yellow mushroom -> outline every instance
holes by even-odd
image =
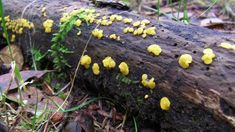
[[[50,33],[52,29],[53,24],[53,20],[49,19],[47,19],[47,20],[43,22],[43,27],[44,25],[45,31],[46,33]]]
[[[128,75],[129,73],[129,69],[128,65],[124,62],[121,62],[119,66],[120,72],[124,75]]]
[[[82,22],[79,18],[75,23],[75,24],[78,28],[81,24]]]
[[[91,63],[91,57],[87,55],[85,55],[81,57],[81,65],[82,65],[87,69],[88,69]]]
[[[135,27],[137,27],[142,23],[140,21],[137,21],[133,23],[134,28]]]
[[[189,54],[184,54],[180,56],[178,62],[181,67],[186,69],[187,68],[189,67],[190,63],[192,63],[192,56]]]
[[[167,111],[165,110],[169,110],[171,104],[168,98],[167,97],[163,97],[162,99],[161,97],[160,104],[161,109]]]
[[[218,46],[226,49],[231,49],[232,47],[232,45],[231,44],[226,42],[223,42]]]
[[[114,60],[109,56],[107,57],[101,62],[103,62],[103,66],[107,69],[110,69],[115,68],[116,64]]]
[[[154,54],[156,56],[160,55],[160,54],[162,50],[160,46],[156,44],[151,44],[153,45],[148,46],[147,50],[149,51],[147,52]]]
[[[155,29],[157,28],[155,27],[152,27],[145,29],[145,33],[148,35],[156,35]]]
[[[141,82],[143,86],[150,89],[154,89],[156,86],[156,84],[153,77],[149,80],[147,74],[143,74],[142,77],[142,81]]]
[[[96,63],[94,63],[92,67],[93,74],[95,75],[99,75],[100,73],[100,69],[98,64]]]
[[[15,42],[15,38],[16,38],[15,34],[12,34],[11,38],[11,42]]]
[[[203,56],[201,58],[205,65],[206,63],[207,65],[212,63],[214,58],[216,57],[215,54],[214,54],[212,49],[208,48],[207,48],[203,50]]]
[[[116,18],[117,21],[120,21],[124,18],[120,15],[117,15]]]
[[[100,39],[104,36],[103,34],[103,30],[95,29],[92,31],[92,35],[97,38]]]
[[[123,21],[125,24],[128,24],[132,22],[132,19],[130,18],[124,18]]]

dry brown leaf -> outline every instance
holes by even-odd
[[[12,55],[15,60],[17,65],[18,65],[20,70],[21,70],[24,63],[24,60],[21,49],[16,45],[11,45]],[[10,65],[12,61],[12,60],[9,50],[8,46],[4,47],[0,52],[0,60],[3,64],[8,65]]]
[[[34,87],[28,87],[26,91],[22,91],[22,99],[26,104],[26,111],[31,113],[34,114],[36,105],[37,107],[37,112],[43,112],[46,108],[46,111],[51,110],[49,111],[55,112],[58,108],[55,103],[58,103],[56,104],[61,105],[63,102],[64,101],[60,98],[56,96],[47,96],[42,93],[42,91]],[[20,96],[18,92],[17,91],[15,92],[13,91],[8,94],[8,99],[13,100],[11,101],[19,102],[19,98]],[[65,104],[63,108],[67,107],[66,106]]]
[[[5,91],[9,86],[9,89],[7,90],[9,90],[13,89],[17,87],[17,82],[16,84],[15,80],[12,80],[12,74],[10,73],[2,75],[0,77],[0,85],[1,91]],[[22,71],[20,72],[23,79],[25,81],[29,79],[34,77],[39,78],[41,77],[48,72],[51,72],[49,71],[45,71],[47,70],[41,71],[37,71],[30,70],[26,71]],[[11,84],[11,80],[13,81]]]

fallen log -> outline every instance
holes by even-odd
[[[83,85],[89,90],[103,96],[110,97],[126,106],[131,111],[134,116],[138,116],[139,122],[147,122],[157,130],[186,131],[235,131],[235,58],[234,60],[235,51],[226,49],[219,47],[221,42],[235,43],[235,36],[218,32],[200,27],[196,26],[182,24],[170,21],[158,21],[154,18],[140,16],[128,11],[122,11],[111,8],[95,8],[102,16],[109,16],[112,14],[118,14],[124,17],[132,18],[134,21],[146,19],[151,21],[150,26],[155,26],[157,34],[144,39],[140,36],[135,36],[131,34],[124,34],[123,29],[128,26],[120,22],[115,22],[110,26],[98,26],[98,28],[103,30],[105,35],[101,40],[93,37],[89,40],[92,30],[98,25],[94,24],[88,25],[84,24],[81,26],[82,34],[77,36],[77,30],[73,29],[70,31],[63,44],[74,53],[67,56],[67,60],[72,67],[71,70],[74,70],[88,40],[89,41],[86,54],[92,57],[92,62],[99,63],[101,73],[97,77],[93,74],[91,69],[80,68],[77,81],[78,85]],[[42,24],[48,18],[54,20],[53,33],[58,31],[59,20],[63,13],[84,7],[94,6],[86,2],[59,0],[50,1],[46,0],[35,1],[31,0],[12,0],[8,1],[4,1],[5,13],[13,18],[23,17],[34,23],[35,28],[35,32],[18,36],[15,43],[20,44],[25,53],[30,47],[29,37],[37,48],[47,52],[51,45],[52,33],[45,33]],[[121,76],[117,67],[112,70],[106,70],[102,65],[102,61],[106,56],[110,56],[115,60],[117,65],[124,61],[129,65],[130,73],[126,78]],[[156,88],[152,90],[143,87],[141,83],[129,83],[122,79],[136,81],[141,81],[141,77],[144,73],[155,78],[156,84]],[[203,54],[203,50],[208,47],[214,50],[216,57],[211,65],[206,65],[202,62],[201,58]],[[179,66],[178,61],[180,55],[188,53],[194,58],[192,63],[188,69],[184,69]],[[157,57],[152,55],[147,52],[147,47],[152,44],[157,44],[162,48],[162,53]],[[171,108],[167,111],[162,111],[159,105],[159,101],[164,96],[168,97],[171,103]],[[120,35],[120,40],[112,40],[107,36],[114,33]],[[41,11],[42,6],[45,6],[47,10],[47,16],[43,17]],[[145,99],[144,95],[149,95],[149,98]],[[75,89],[74,93],[79,92],[79,89]]]

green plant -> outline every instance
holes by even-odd
[[[138,128],[137,123],[135,117],[133,117],[134,126],[135,128],[135,132],[138,132]]]
[[[42,61],[48,54],[48,52],[44,53],[42,53],[39,49],[33,48],[31,50],[32,55],[34,62],[33,67],[36,71],[38,68],[41,68]]]
[[[53,39],[52,37],[52,45],[50,50],[48,51],[52,53],[49,55],[53,58],[54,68],[59,71],[60,71],[66,68],[66,67],[70,67],[70,66],[65,58],[66,53],[67,54],[74,53],[71,51],[62,44],[61,43],[65,38],[70,30],[74,27],[75,22],[79,19],[83,21],[87,14],[87,12],[83,11],[79,11],[77,12],[72,14],[72,16],[66,22],[62,23],[59,27],[59,30],[56,34],[55,32]],[[80,30],[79,27],[78,30]]]

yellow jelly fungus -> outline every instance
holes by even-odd
[[[128,24],[132,22],[132,19],[128,18],[124,18],[123,21],[125,24]]]
[[[7,19],[6,24],[7,30],[11,30],[13,33],[22,34],[24,29],[26,28],[29,29],[33,28],[33,23],[32,23],[27,20],[23,18],[18,19],[14,20],[11,20],[9,16],[6,16],[8,17],[4,17]]]
[[[124,34],[125,33],[128,33],[129,27],[127,27],[123,29]]]
[[[117,16],[118,15],[111,15],[110,17],[110,21],[115,21],[115,20]]]
[[[119,36],[116,35],[116,34],[112,34],[108,37],[111,39],[117,40]]]
[[[42,16],[46,17],[47,16],[46,11],[46,7],[43,7],[41,10]]]
[[[147,94],[143,97],[146,99],[150,98],[149,97],[149,95]]]
[[[169,110],[171,102],[170,104],[170,102],[168,98],[166,97],[162,97],[164,98],[161,98],[160,102],[160,106],[162,110]]]
[[[181,67],[186,69],[187,68],[188,68],[190,63],[192,63],[192,56],[189,54],[184,54],[180,56],[178,62]]]
[[[97,38],[100,39],[104,36],[103,34],[103,30],[95,29],[92,31],[92,35]]]
[[[140,26],[137,30],[137,34],[140,35],[143,33],[144,29],[141,27]]]
[[[145,32],[143,35],[142,33],[142,38],[146,38],[147,36],[147,34]]]
[[[99,75],[100,73],[100,69],[98,64],[96,63],[94,63],[92,67],[93,74],[95,75]]]
[[[151,44],[153,45],[148,46],[147,50],[149,51],[147,52],[154,54],[156,56],[160,55],[160,54],[162,50],[160,46],[156,44]]]
[[[128,28],[128,32],[132,33],[133,31],[134,33],[134,28]]]
[[[82,56],[81,61],[81,65],[82,65],[87,69],[88,69],[91,63],[91,57],[87,55],[83,55],[85,56]]]
[[[205,50],[204,48],[203,55],[201,58],[205,65],[206,64],[211,64],[213,62],[213,58],[215,58],[215,54],[214,54],[212,49],[208,48],[206,48]]]
[[[15,42],[15,38],[16,38],[15,34],[12,34],[11,38],[11,42]]]
[[[63,13],[63,15],[60,19],[61,24],[62,23],[65,22],[69,20],[71,16],[67,13]]]
[[[148,86],[150,89],[154,89],[156,85],[154,81],[154,78],[151,78],[148,82]]]
[[[80,36],[81,35],[81,31],[79,31],[78,33],[77,31],[77,36]]]
[[[147,80],[148,78],[147,74],[143,74],[142,76],[142,80]]]
[[[109,56],[105,58],[102,62],[103,62],[103,66],[107,69],[111,69],[115,67],[116,65],[115,61],[110,57]]]
[[[211,48],[207,48],[203,50],[203,54],[209,54],[213,53],[213,50]]]
[[[75,24],[78,28],[81,24],[82,22],[79,18],[75,23]]]
[[[232,49],[235,50],[235,45],[232,45]]]
[[[112,24],[112,21],[109,21],[105,19],[103,20],[101,20],[100,24],[104,26],[107,26]]]
[[[138,33],[138,31],[136,30],[134,30],[133,35],[137,35]]]
[[[124,18],[120,15],[117,15],[116,18],[117,21],[120,21]]]
[[[156,87],[156,83],[154,82],[154,78],[151,78],[149,81],[147,74],[143,74],[142,77],[142,81],[141,82],[143,86],[150,89],[154,89]]]
[[[157,33],[155,31],[156,27],[152,27],[145,29],[145,33],[148,35],[155,35]]]
[[[107,19],[107,16],[103,16],[102,19],[105,20]]]
[[[137,21],[133,23],[134,28],[135,27],[137,27],[142,23],[140,21]]]
[[[142,20],[141,23],[142,25],[146,25],[150,23],[150,21],[146,19]]]
[[[52,29],[53,24],[53,20],[49,19],[47,19],[47,20],[43,22],[43,27],[44,25],[45,31],[46,33],[50,33]]]
[[[218,46],[226,49],[232,49],[232,44],[226,42],[223,42]]]
[[[124,62],[121,62],[119,66],[120,72],[124,75],[128,75],[129,73],[129,69],[128,65]]]

